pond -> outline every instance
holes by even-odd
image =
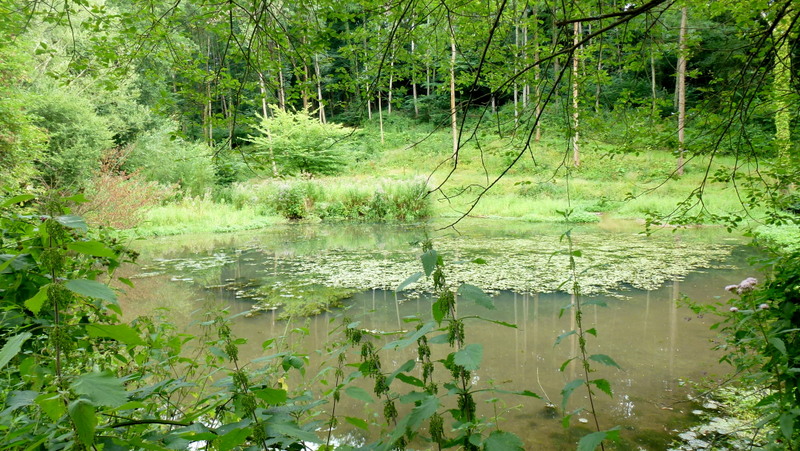
[[[473,380],[477,388],[497,387],[511,391],[531,390],[560,407],[562,386],[582,375],[574,362],[559,372],[559,366],[577,352],[574,335],[555,345],[557,337],[574,328],[574,315],[561,311],[573,301],[563,288],[569,279],[568,253],[577,251],[578,280],[584,302],[591,301],[584,311],[585,328],[596,328],[598,337],[589,337],[589,352],[611,356],[622,369],[597,364],[592,377],[610,380],[614,398],[599,392],[596,399],[602,428],[621,426],[623,439],[618,449],[666,449],[675,432],[695,421],[702,405],[690,401],[693,383],[722,375],[729,369],[716,363],[720,356],[712,349],[716,335],[708,329],[717,319],[695,314],[675,301],[685,296],[701,304],[727,299],[723,287],[753,274],[747,262],[753,252],[742,239],[711,228],[661,232],[644,237],[641,224],[607,221],[590,226],[542,225],[477,219],[456,229],[437,230],[436,225],[416,226],[378,225],[289,225],[248,233],[154,239],[133,244],[142,254],[140,265],[130,270],[136,286],[123,297],[126,314],[133,317],[167,306],[171,320],[186,327],[204,311],[225,309],[231,314],[260,311],[235,318],[234,333],[249,340],[240,353],[250,360],[264,355],[261,344],[299,325],[302,332],[285,345],[309,355],[309,373],[329,363],[317,352],[336,336],[331,334],[341,322],[342,308],[306,318],[288,315],[291,303],[334,293],[334,298],[343,297],[347,315],[367,330],[389,333],[413,329],[407,318],[431,319],[430,284],[421,280],[398,294],[391,290],[420,269],[420,242],[430,238],[445,262],[448,279],[452,284],[470,283],[491,294],[496,309],[488,310],[471,303],[459,303],[459,315],[478,315],[517,326],[513,329],[484,321],[469,321],[465,341],[484,345],[483,361]],[[513,432],[525,441],[526,449],[574,449],[577,438],[589,431],[586,414],[575,415],[568,430],[542,399],[508,396],[491,403],[482,400],[479,412],[490,417],[498,414],[502,428]],[[383,406],[343,396],[336,413],[363,418],[379,417]],[[384,366],[393,369],[415,356],[414,347],[383,354]],[[567,410],[588,406],[584,391],[575,390]],[[359,437],[361,432],[342,422],[335,434]],[[447,345],[438,345],[444,357]],[[386,342],[399,338],[387,335]],[[322,387],[310,387],[320,394]]]

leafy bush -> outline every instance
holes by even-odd
[[[800,253],[794,252],[767,262],[774,272],[763,284],[751,277],[724,288],[735,296],[715,312],[725,317],[722,322],[712,327],[723,330],[725,342],[718,347],[725,352],[722,360],[734,366],[744,386],[764,388],[754,395],[760,397],[754,408],[760,417],[759,430],[764,424],[771,427],[770,438],[772,443],[781,443],[781,449],[796,449],[800,442],[800,376],[796,369],[800,360]],[[694,309],[699,312],[704,308],[694,305]]]
[[[304,173],[324,175],[336,174],[345,166],[350,156],[346,155],[339,143],[353,132],[340,125],[331,123],[324,124],[312,117],[308,111],[292,112],[283,111],[273,104],[271,117],[262,117],[256,128],[261,136],[251,136],[247,139],[253,143],[255,149],[251,155],[259,161],[263,168],[270,168],[274,163],[281,174],[297,174]]]
[[[139,172],[148,180],[154,181],[166,185],[177,185],[184,193],[194,196],[203,195],[207,189],[211,189],[215,181],[215,169],[212,159],[212,150],[204,144],[187,142],[173,134],[176,125],[170,122],[165,122],[160,127],[140,135],[131,147],[126,160],[122,167],[127,173]]]
[[[65,90],[53,88],[31,98],[30,111],[36,125],[47,132],[48,145],[40,164],[40,170],[46,182],[52,186],[63,188],[71,187],[76,188],[83,187],[92,177],[99,167],[102,152],[114,146],[113,135],[106,120],[98,115],[91,104],[83,97],[71,93]]]
[[[284,183],[279,185],[277,191],[271,201],[276,211],[288,219],[297,220],[305,218],[308,213],[308,209],[306,205],[306,192],[303,186],[299,184],[292,184]]]

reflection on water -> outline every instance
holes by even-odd
[[[588,337],[589,354],[609,354],[623,370],[594,363],[591,377],[609,379],[614,395],[613,399],[598,391],[596,400],[602,427],[621,426],[627,443],[621,448],[665,449],[670,431],[685,424],[693,407],[688,401],[689,381],[698,381],[727,370],[716,365],[719,356],[710,350],[715,335],[708,328],[716,319],[696,315],[674,302],[685,295],[694,300],[712,302],[716,296],[726,296],[722,287],[750,275],[746,269],[745,250],[731,243],[726,260],[717,262],[718,269],[695,269],[652,290],[626,290],[624,299],[611,294],[586,296],[581,301],[602,301],[608,306],[586,305],[583,317],[584,329],[596,328],[598,338]],[[459,304],[459,316],[478,315],[516,325],[514,329],[475,319],[467,324],[467,343],[481,343],[485,346],[482,368],[474,374],[478,390],[496,386],[508,390],[530,390],[560,406],[562,386],[583,375],[581,367],[573,361],[559,372],[560,365],[577,354],[577,340],[573,334],[554,347],[555,338],[575,328],[574,314],[561,310],[575,301],[566,293],[520,293],[499,290],[494,297],[496,311],[465,303]],[[129,292],[125,301],[127,314],[141,314],[166,304],[174,310],[173,319],[188,322],[198,307],[226,308],[232,313],[247,311],[252,303],[238,300],[231,291],[204,288],[215,281],[251,277],[260,272],[278,271],[280,252],[312,253],[346,246],[320,228],[313,233],[306,230],[230,238],[210,247],[175,252],[168,239],[161,242],[161,249],[147,248],[146,258],[208,257],[221,247],[227,255],[246,254],[255,260],[222,263],[209,275],[209,268],[193,270],[188,268],[137,279],[137,287]],[[543,400],[506,396],[493,405],[483,402],[482,413],[492,417],[497,406],[503,429],[515,432],[526,442],[526,449],[574,449],[575,439],[590,429],[575,415],[572,429],[566,432]],[[391,332],[414,327],[404,320],[412,316],[429,321],[431,300],[423,296],[407,298],[389,291],[375,289],[358,294],[349,303],[348,316],[360,321],[363,329]],[[240,352],[246,359],[262,356],[261,342],[285,333],[287,326],[273,311],[253,318],[237,318],[233,331],[249,341]],[[289,346],[309,354],[311,370],[329,364],[315,351],[324,348],[342,312],[333,312],[302,321],[309,331],[307,337],[292,336]],[[366,238],[348,246],[385,249],[406,246],[413,232],[398,233],[397,229],[372,227],[376,233],[359,232]],[[337,413],[365,418],[383,411],[381,405],[359,403],[344,396]],[[384,355],[385,368],[396,367],[415,356],[414,348]],[[572,395],[567,410],[588,406],[586,394],[579,389]],[[491,249],[492,235],[502,236],[496,227],[482,237],[486,247]],[[433,349],[435,359],[443,357],[449,349],[439,344],[440,350]],[[254,248],[260,249],[264,258],[258,259],[247,253]],[[358,433],[341,426],[337,433]],[[684,241],[712,239],[685,236]],[[716,241],[729,238],[723,234]]]

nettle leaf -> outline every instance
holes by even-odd
[[[55,422],[65,414],[66,407],[61,396],[57,393],[44,393],[36,397],[35,402],[50,419]]]
[[[469,301],[473,301],[477,304],[488,309],[495,309],[494,301],[481,289],[479,287],[465,283],[460,286],[457,292],[460,296]]]
[[[561,392],[562,398],[562,410],[566,412],[566,408],[569,398],[575,389],[583,385],[584,381],[581,379],[575,379],[564,386]]]
[[[78,230],[82,232],[88,231],[88,227],[84,220],[80,216],[72,215],[62,215],[54,218],[55,221],[66,227]]]
[[[388,343],[384,345],[382,349],[400,349],[416,343],[419,338],[431,331],[436,327],[436,323],[432,322],[427,322],[421,326],[418,330],[414,331],[411,335],[406,338]]]
[[[426,278],[429,277],[435,269],[438,259],[438,253],[434,250],[429,250],[422,255],[421,258],[422,263]]]
[[[372,398],[368,392],[362,388],[353,386],[345,388],[345,393],[352,398],[368,403],[374,402]]]
[[[588,356],[588,359],[601,363],[605,365],[615,367],[619,369],[622,369],[612,358],[607,355],[603,354],[596,354]]]
[[[122,324],[113,325],[101,324],[89,324],[85,327],[90,337],[97,338],[110,338],[131,346],[144,345],[145,343],[140,337],[137,331],[130,326]]]
[[[32,337],[32,334],[28,332],[23,332],[8,339],[0,351],[0,369],[4,368],[20,351],[24,342]]]
[[[435,396],[429,395],[417,406],[409,413],[409,418],[407,424],[407,429],[414,432],[418,430],[423,421],[431,417],[438,409],[440,404],[439,399]]]
[[[608,380],[602,379],[594,379],[596,380],[591,380],[590,383],[594,385],[599,389],[610,396],[611,397],[613,397],[612,388],[611,390],[611,385]]]
[[[469,344],[463,349],[454,354],[454,363],[463,367],[470,372],[478,369],[482,360],[483,354],[483,344]]]
[[[494,431],[485,439],[483,451],[509,451],[524,450],[524,443],[515,434],[502,431]]]
[[[416,272],[403,281],[395,290],[395,291],[399,292],[403,290],[408,286],[416,282],[423,276],[423,272]]]
[[[345,421],[346,421],[352,425],[361,429],[367,431],[369,427],[367,422],[365,420],[358,418],[353,417],[345,416]]]
[[[39,288],[41,289],[32,297],[28,299],[24,302],[25,307],[29,310],[36,316],[40,312],[42,307],[48,298],[47,293],[48,289],[51,284],[47,284]]]
[[[281,405],[285,404],[288,398],[287,391],[282,389],[275,389],[267,387],[262,389],[253,390],[253,393],[260,399],[269,404],[274,405]]]
[[[390,385],[393,379],[399,375],[412,370],[416,364],[416,360],[410,359],[398,368],[386,378],[386,383]]]
[[[796,416],[790,413],[786,412],[781,415],[779,420],[780,428],[781,432],[785,438],[791,440],[793,435],[795,417]]]
[[[113,304],[117,304],[117,300],[116,293],[110,288],[104,284],[93,280],[83,279],[72,279],[65,282],[65,287],[77,294],[88,297],[105,300]]]
[[[32,405],[40,394],[39,392],[30,390],[20,391],[15,390],[9,393],[5,401],[6,409],[0,413],[0,415],[5,416],[17,409]]]
[[[577,451],[594,451],[605,439],[613,440],[617,440],[619,436],[619,430],[615,428],[610,430],[594,432],[586,435],[579,440]]]
[[[0,204],[0,208],[4,208],[12,205],[24,202],[31,200],[35,198],[35,196],[30,194],[25,194],[21,195],[18,195],[5,200]]]
[[[554,347],[558,345],[563,339],[568,337],[577,333],[577,331],[576,330],[573,330],[566,332],[559,335],[556,339],[554,343]]]
[[[109,373],[104,373],[94,372],[78,376],[71,386],[72,390],[77,394],[84,396],[95,405],[102,406],[118,407],[128,401],[128,394],[123,385],[123,381],[113,376]]]
[[[80,442],[88,448],[91,446],[94,440],[94,433],[97,422],[94,407],[87,399],[79,398],[70,403],[68,408],[70,417],[75,427]]]
[[[103,257],[114,258],[118,255],[114,251],[101,242],[92,240],[93,241],[78,241],[67,244],[67,248],[73,251],[80,253],[97,257]]]
[[[771,344],[784,356],[788,355],[787,354],[786,346],[785,344],[780,338],[776,337],[772,337],[767,341]]]
[[[442,321],[448,312],[448,305],[445,299],[439,299],[432,304],[432,315],[437,324],[441,324]]]

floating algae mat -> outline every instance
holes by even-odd
[[[569,242],[563,233],[568,229],[563,225],[534,225],[481,220],[457,231],[437,232],[435,228],[383,225],[340,226],[323,224],[285,226],[244,234],[216,236],[213,240],[194,237],[151,241],[142,247],[144,260],[139,277],[167,275],[176,283],[190,283],[230,293],[234,298],[254,301],[260,309],[274,309],[294,302],[307,303],[316,298],[324,305],[309,312],[324,311],[326,305],[338,306],[341,299],[355,292],[373,289],[392,290],[420,269],[421,241],[431,239],[437,252],[444,258],[448,280],[453,284],[470,283],[490,292],[503,290],[521,293],[543,293],[563,291],[569,278]],[[623,297],[628,289],[652,290],[697,270],[718,269],[740,241],[718,230],[690,230],[643,236],[638,228],[610,231],[598,226],[583,226],[571,229],[572,251],[576,258],[580,288],[584,294],[610,294]],[[423,279],[409,287],[405,297],[430,290],[430,282]],[[484,264],[469,263],[480,257]]]

